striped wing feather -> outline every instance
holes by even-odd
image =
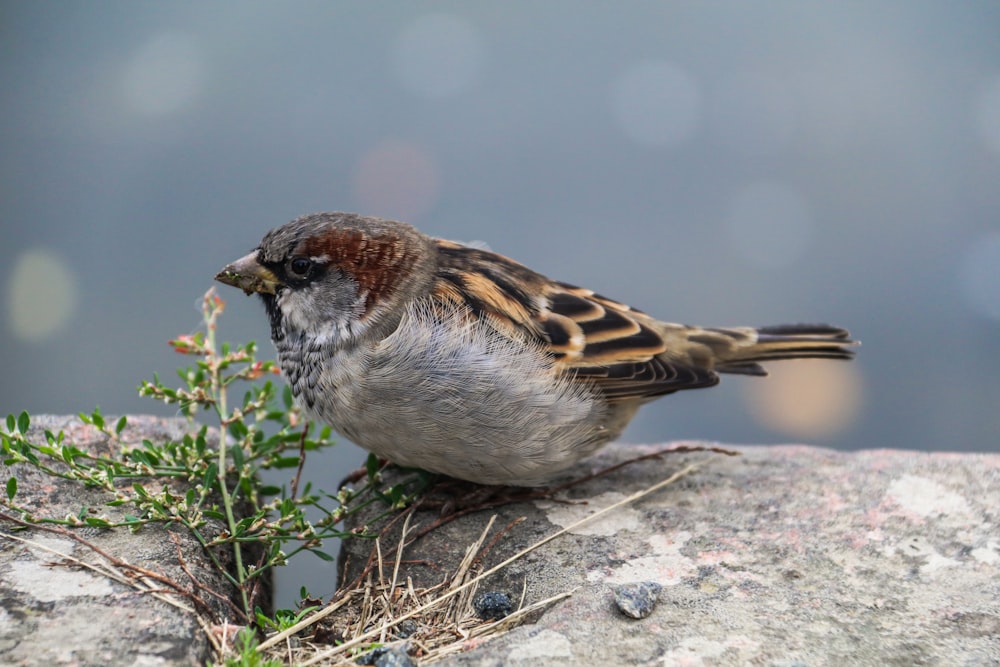
[[[718,375],[712,370],[669,359],[668,342],[660,332],[662,325],[640,311],[582,288],[553,281],[501,255],[445,241],[438,241],[440,265],[434,297],[444,302],[466,307],[475,315],[490,319],[498,329],[510,331],[512,336],[529,335],[551,352],[555,367],[589,381],[610,400],[651,398],[683,389],[711,386],[719,382]]]

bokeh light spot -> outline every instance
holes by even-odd
[[[805,201],[798,193],[784,184],[773,182],[760,182],[749,185],[738,192],[733,199],[727,221],[727,236],[735,253],[756,267],[766,269],[779,269],[791,264],[801,257],[808,246],[812,232],[813,223]]]
[[[419,95],[430,98],[443,97],[455,94],[473,82],[478,75],[483,57],[484,45],[479,32],[469,21],[447,14],[434,14],[421,17],[405,28],[396,43],[393,55],[394,68],[400,80],[407,89]]]
[[[1000,156],[1000,77],[997,77],[985,86],[975,104],[976,122],[978,130],[987,146]]]
[[[204,67],[200,52],[193,38],[188,34],[171,32],[157,35],[145,44],[127,65],[122,82],[125,103],[129,109],[143,116],[165,116],[181,110],[189,106],[201,92],[204,75]]]
[[[1000,232],[993,231],[978,240],[969,247],[960,261],[958,275],[960,292],[965,304],[980,315],[991,320],[1000,321]]]
[[[66,326],[76,308],[78,299],[77,278],[69,269],[65,260],[48,250],[36,249],[24,252],[15,260],[8,284],[8,322],[16,338],[28,341],[43,339],[53,335]]]
[[[678,144],[692,137],[698,129],[701,119],[701,95],[695,81],[685,70],[674,64],[660,61],[646,61],[631,65],[612,85],[612,104],[615,117],[620,127],[629,138],[640,144],[648,146],[668,146]]]
[[[852,425],[859,415],[862,395],[862,377],[857,365],[835,361],[806,359],[768,365],[769,377],[759,380],[746,382],[744,396],[751,413],[758,422],[772,429],[793,437],[805,439],[827,437]]]
[[[434,204],[438,196],[440,183],[439,172],[434,162],[423,148],[407,142],[389,140],[378,145],[362,156],[355,170],[353,188],[360,210],[370,214],[416,223]]]

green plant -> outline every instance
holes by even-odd
[[[256,622],[259,628],[267,632],[281,632],[290,628],[302,621],[309,614],[321,608],[319,605],[310,605],[298,610],[280,609],[275,611],[273,615],[269,616],[265,614],[258,608],[255,612]]]
[[[26,412],[6,417],[6,432],[0,431],[5,465],[26,464],[51,475],[102,489],[109,494],[108,506],[127,507],[123,520],[114,521],[86,507],[70,517],[40,517],[16,503],[18,488],[16,476],[7,479],[5,496],[0,503],[23,522],[138,530],[150,523],[179,523],[189,529],[219,569],[238,590],[240,622],[282,626],[284,617],[267,622],[255,613],[257,584],[265,573],[301,553],[311,553],[325,560],[334,559],[322,549],[324,540],[349,536],[337,527],[346,516],[375,501],[395,507],[403,506],[413,497],[409,484],[378,490],[378,462],[370,456],[366,484],[357,491],[344,487],[333,493],[298,485],[306,454],[332,445],[330,429],[324,426],[314,438],[287,389],[281,390],[268,378],[278,373],[275,362],[258,360],[254,342],[236,346],[217,342],[216,329],[225,304],[211,289],[203,299],[204,331],[169,341],[177,352],[197,358],[194,364],[178,370],[183,386],[171,388],[158,379],[140,384],[139,394],[176,406],[190,419],[207,410],[219,424],[215,430],[192,423],[192,432],[177,441],[158,443],[146,440],[139,446],[122,446],[117,456],[98,456],[79,449],[61,433],[44,432],[44,444],[28,438],[31,420]],[[79,417],[118,443],[128,422],[124,416],[109,424],[99,409]],[[264,469],[296,470],[288,486],[263,486],[258,475]],[[218,557],[218,547],[230,548],[235,566],[228,569]],[[239,401],[232,398],[239,382],[247,386]],[[308,520],[306,510],[319,510],[319,521]]]
[[[284,664],[281,660],[265,659],[257,649],[259,644],[254,630],[250,628],[244,628],[238,632],[234,642],[234,654],[226,656],[222,663],[209,662],[209,667],[280,667]]]

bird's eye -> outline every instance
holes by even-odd
[[[312,261],[305,257],[295,257],[289,264],[289,268],[292,273],[299,277],[306,277],[308,274],[312,266]]]

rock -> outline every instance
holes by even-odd
[[[653,495],[577,528],[519,559],[482,583],[480,590],[520,591],[526,586],[525,605],[570,590],[573,595],[508,633],[437,663],[452,666],[565,664],[570,665],[741,664],[953,664],[988,665],[1000,662],[1000,539],[995,520],[1000,501],[1000,454],[930,454],[891,450],[844,453],[803,446],[743,447],[739,457],[698,454],[671,455],[634,464],[560,493],[557,500],[534,500],[467,515],[429,533],[407,549],[398,578],[412,577],[415,586],[431,586],[450,576],[493,514],[498,516],[492,535],[525,516],[492,546],[482,565],[485,570],[553,532],[699,461],[703,467]],[[662,586],[658,604],[639,625],[608,602],[609,586],[648,581]],[[661,448],[614,445],[572,472],[578,476]],[[372,543],[348,539],[342,555],[349,581],[366,559]],[[419,512],[412,525],[426,525],[438,518],[436,512]]]
[[[397,580],[426,588],[449,578],[494,513],[497,517],[480,570],[491,567],[552,533],[663,479],[694,461],[703,467],[662,490],[574,529],[524,556],[481,583],[479,591],[509,591],[526,605],[567,591],[573,594],[500,637],[469,642],[467,651],[447,656],[438,664],[456,666],[512,665],[783,664],[997,664],[1000,660],[1000,543],[995,514],[1000,504],[1000,454],[927,454],[890,450],[843,453],[801,446],[743,448],[737,458],[700,454],[671,455],[636,463],[562,492],[555,498],[520,502],[464,516],[429,533],[407,549]],[[196,617],[134,588],[66,561],[63,555],[98,563],[92,551],[66,536],[3,524],[0,539],[0,665],[202,665],[212,652]],[[176,564],[177,543],[195,579],[216,591],[228,590],[198,545],[183,532],[153,526],[132,535],[122,530],[79,529],[75,533],[122,559],[180,582],[189,581]],[[77,513],[82,506],[103,507],[104,495],[18,467],[18,501],[55,516]],[[657,603],[642,622],[625,617],[609,600],[609,589],[647,581],[662,586]],[[184,420],[131,417],[125,440],[176,438],[188,427]],[[67,431],[78,447],[108,447],[103,438],[75,418],[34,417],[34,427]],[[614,445],[570,473],[575,477],[661,448]],[[360,571],[372,547],[371,541],[346,540],[341,554],[348,580]],[[436,510],[414,515],[411,525],[427,525],[439,518]],[[216,615],[224,614],[224,604],[204,595]],[[411,660],[401,648],[383,660]],[[382,550],[393,554],[389,532]],[[0,465],[0,482],[11,472]],[[413,632],[413,622],[399,636]]]
[[[106,564],[95,552],[69,537],[34,528],[25,530],[9,522],[0,522],[0,664],[19,665],[130,666],[135,665],[203,665],[212,656],[211,647],[197,616],[133,587],[70,561],[70,557],[90,564]],[[203,549],[185,529],[153,525],[132,534],[126,529],[79,528],[72,531],[105,552],[133,565],[162,574],[190,589],[190,578],[178,565],[177,553],[182,554],[186,566],[200,584],[228,596],[231,587],[213,567]],[[0,482],[14,474],[18,479],[16,502],[41,516],[61,517],[79,513],[82,507],[93,507],[114,520],[121,520],[127,508],[105,507],[106,495],[77,483],[53,478],[23,464],[11,469],[0,464]],[[66,432],[67,439],[84,451],[107,454],[119,446],[109,444],[107,438],[75,417],[34,416],[29,436],[44,443],[43,429]],[[139,444],[143,439],[160,440],[180,438],[190,428],[186,420],[134,416],[122,434],[122,442]],[[222,618],[227,610],[217,598],[201,594],[207,612]],[[157,581],[136,582],[160,589],[165,587]]]
[[[499,620],[509,615],[513,610],[513,604],[510,596],[504,593],[491,591],[478,594],[473,601],[473,607],[478,617],[484,620]]]
[[[376,667],[415,667],[415,663],[403,648],[395,646],[383,646],[376,648],[361,656],[356,662],[356,664],[363,665],[370,665]]]
[[[627,616],[636,619],[645,618],[651,614],[655,606],[662,587],[659,583],[652,581],[644,581],[617,585],[613,589],[615,603],[621,612]]]
[[[404,620],[397,625],[395,629],[395,636],[401,639],[405,639],[409,637],[418,630],[417,624],[411,620]]]

